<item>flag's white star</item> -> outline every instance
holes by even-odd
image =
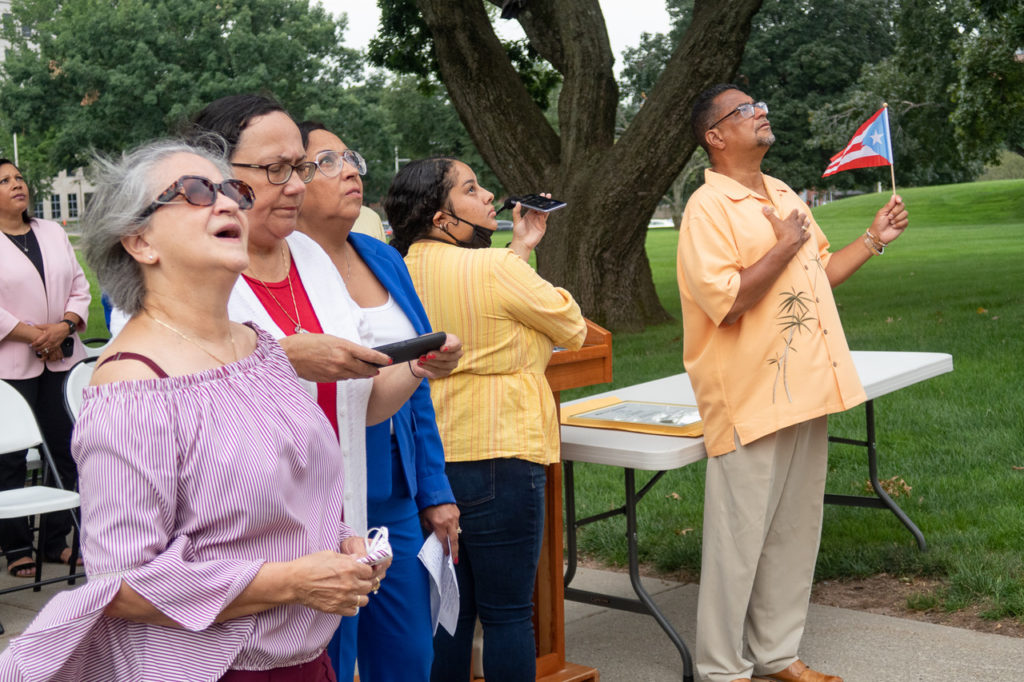
[[[873,145],[877,147],[881,147],[881,141],[883,136],[882,136],[881,132],[876,130],[871,136],[872,142],[873,140]]]

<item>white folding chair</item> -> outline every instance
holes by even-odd
[[[75,511],[80,505],[80,497],[77,492],[63,489],[61,480],[32,410],[21,394],[7,382],[0,380],[0,453],[8,453],[36,447],[45,463],[43,485],[33,485],[17,489],[0,491],[0,518],[19,518],[66,510],[70,512],[74,526],[74,533],[69,575],[42,581],[42,544],[44,533],[41,529],[32,548],[35,553],[35,579],[25,584],[0,590],[0,594],[31,588],[38,592],[43,584],[68,580],[69,584],[81,575],[76,573],[78,553],[79,523]],[[45,485],[51,475],[55,486]],[[0,634],[4,630],[0,624]]]
[[[67,373],[64,382],[64,401],[66,410],[71,420],[72,424],[76,423],[82,404],[82,395],[85,388],[89,384],[98,356],[90,356],[76,363]]]
[[[105,350],[107,345],[111,342],[112,338],[93,337],[81,339],[83,345],[86,353],[87,358],[94,358],[99,356]]]

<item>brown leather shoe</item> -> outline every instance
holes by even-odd
[[[760,679],[775,680],[781,682],[843,682],[842,678],[816,671],[806,666],[799,658],[795,662],[785,669],[776,673],[758,676]]]

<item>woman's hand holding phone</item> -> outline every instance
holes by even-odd
[[[513,220],[513,238],[509,246],[513,251],[525,261],[529,260],[530,254],[542,240],[546,232],[546,224],[549,213],[536,210],[526,210],[525,215],[523,205],[517,202],[513,208],[512,214]],[[541,193],[541,197],[550,198],[550,193]]]
[[[452,334],[447,334],[445,341],[440,349],[428,352],[416,360],[411,361],[410,368],[415,367],[414,375],[430,379],[439,379],[449,376],[457,366],[463,352],[461,339]]]

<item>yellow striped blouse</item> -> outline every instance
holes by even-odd
[[[586,330],[579,306],[568,292],[549,283],[508,249],[468,249],[429,240],[413,243],[406,257],[412,280],[434,329],[456,334],[463,342],[465,352],[457,368],[449,377],[431,382],[431,393],[447,461],[470,461],[513,456],[544,465],[559,461],[559,430],[553,396],[544,374],[555,344],[575,350],[582,346]]]

